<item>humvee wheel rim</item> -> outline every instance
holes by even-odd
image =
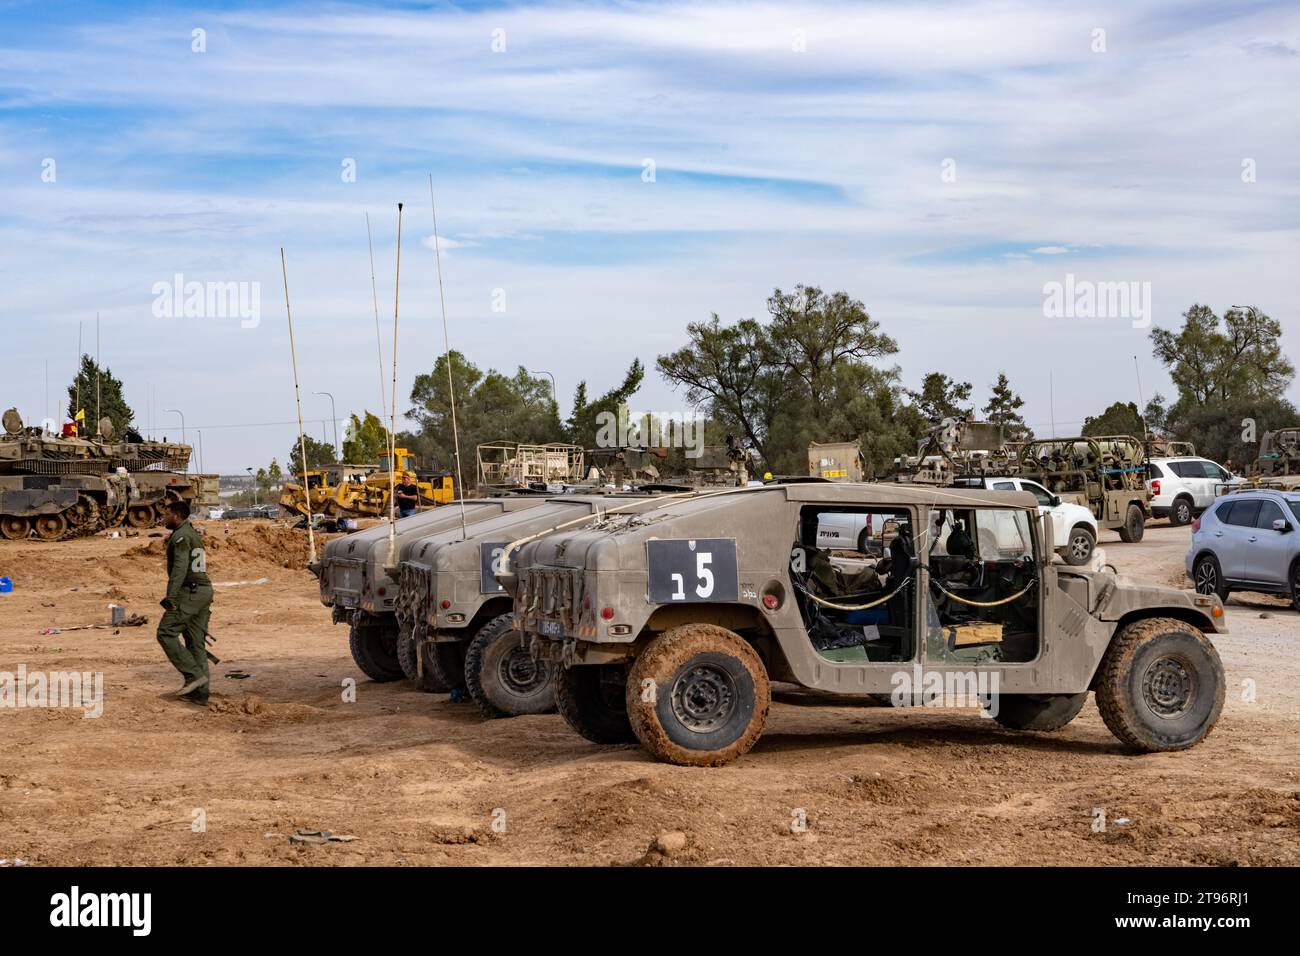
[[[1090,551],[1088,536],[1082,533],[1078,533],[1071,538],[1071,548],[1072,554],[1075,558],[1082,559],[1086,558]]]
[[[1195,583],[1197,592],[1203,594],[1213,594],[1217,589],[1217,576],[1213,563],[1204,559],[1196,569]]]
[[[1170,719],[1177,718],[1187,711],[1195,695],[1195,681],[1192,671],[1181,658],[1167,656],[1154,661],[1143,676],[1143,697],[1150,710],[1159,717]]]
[[[498,675],[501,683],[513,693],[524,695],[532,692],[544,676],[528,651],[520,645],[503,657],[498,664]]]
[[[671,702],[674,713],[683,726],[697,733],[709,733],[725,723],[735,709],[737,698],[736,688],[731,675],[721,668],[711,664],[700,664],[692,667],[674,683]]]

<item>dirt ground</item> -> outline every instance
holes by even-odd
[[[39,865],[312,864],[713,864],[1300,864],[1300,617],[1277,598],[1234,594],[1228,605],[1229,634],[1215,637],[1230,683],[1221,723],[1205,743],[1187,752],[1157,755],[1126,754],[1105,728],[1092,702],[1066,730],[1052,735],[1013,734],[972,712],[829,705],[788,689],[778,692],[766,733],[750,755],[721,769],[687,769],[652,762],[637,746],[598,747],[576,736],[554,715],[482,723],[473,705],[365,679],[350,659],[344,626],[334,626],[303,563],[306,534],[258,522],[208,522],[209,572],[218,586],[212,626],[222,664],[213,669],[213,701],[207,710],[159,698],[180,683],[153,637],[163,582],[162,537],[98,538],[56,544],[0,542],[0,574],[13,578],[14,592],[0,595],[0,671],[101,671],[105,697],[102,717],[86,720],[76,709],[0,709],[0,860]],[[1179,586],[1189,531],[1157,524],[1140,546],[1102,540],[1109,560],[1126,574]],[[106,621],[110,601],[150,617],[147,627],[41,634],[42,628]],[[356,841],[294,846],[287,837],[299,829],[326,829]],[[1103,808],[1107,828],[1094,833],[1094,808]],[[343,701],[347,680],[356,681],[356,702]],[[205,832],[193,832],[196,810],[206,818]]]

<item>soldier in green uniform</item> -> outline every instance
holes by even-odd
[[[208,662],[205,641],[208,629],[213,591],[206,569],[206,554],[201,533],[189,523],[190,508],[187,502],[178,499],[167,504],[163,523],[171,532],[166,549],[168,579],[166,597],[160,602],[165,611],[157,628],[157,639],[172,664],[183,676],[185,682],[176,696],[197,703],[206,703],[209,695]]]

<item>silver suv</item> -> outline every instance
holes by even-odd
[[[1300,494],[1262,489],[1231,493],[1218,498],[1192,525],[1192,543],[1186,559],[1186,569],[1198,593],[1215,595],[1224,600],[1232,589],[1287,595],[1296,609],[1300,606]]]

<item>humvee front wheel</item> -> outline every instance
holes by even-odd
[[[464,670],[467,688],[485,718],[492,719],[504,717],[546,713],[555,709],[554,670],[548,661],[535,659],[523,642],[520,632],[514,629],[511,614],[502,614],[485,625],[468,645]]]
[[[1142,508],[1135,504],[1129,504],[1125,520],[1118,530],[1122,542],[1129,543],[1136,543],[1143,540],[1145,520]]]
[[[451,690],[437,678],[430,663],[430,645],[425,644],[425,658],[423,663],[422,674],[417,662],[416,643],[413,635],[407,629],[401,628],[397,640],[397,655],[403,674],[417,689],[431,693],[447,693]]]
[[[762,733],[770,705],[770,686],[766,669],[755,650],[736,633],[715,625],[693,624],[670,629],[654,639],[638,657],[629,674],[626,691],[627,708],[633,731],[645,749],[659,759],[682,765],[720,766],[748,752]]]
[[[1013,730],[1047,732],[1061,729],[1076,717],[1086,702],[1087,691],[1076,694],[1001,694],[996,699],[996,713],[990,707],[990,715],[1001,725]]]
[[[588,740],[600,744],[617,744],[634,742],[636,738],[629,722],[625,697],[627,677],[623,664],[575,665],[560,669],[554,680],[555,698],[557,709],[571,729]]]
[[[1173,618],[1153,618],[1132,622],[1115,635],[1102,661],[1095,686],[1098,707],[1105,724],[1119,740],[1130,747],[1147,752],[1182,750],[1194,745],[1206,737],[1218,721],[1225,699],[1225,679],[1221,661],[1213,645],[1197,628]]]
[[[370,620],[363,620],[358,617],[354,618],[350,631],[349,640],[350,650],[354,661],[366,676],[377,682],[391,682],[402,678],[403,674],[397,654],[395,629]]]

